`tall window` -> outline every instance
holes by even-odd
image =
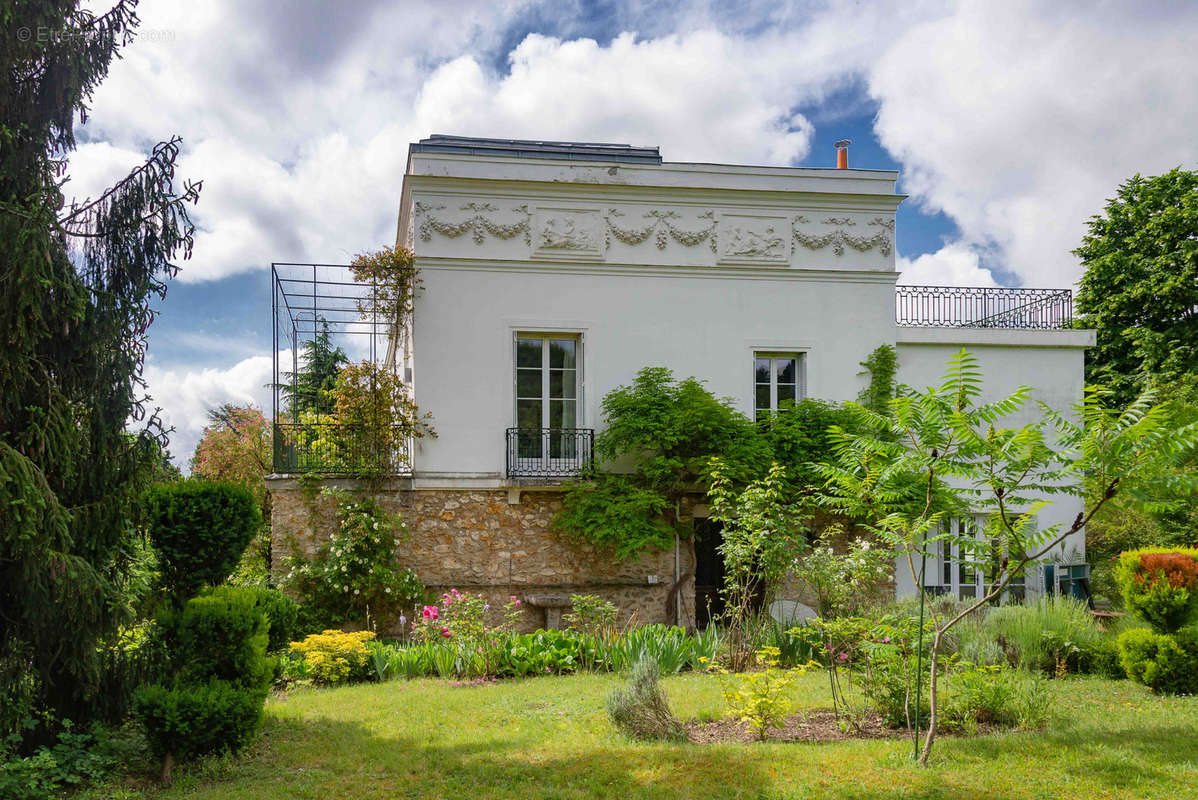
[[[795,353],[755,353],[755,418],[760,420],[771,414],[789,407],[802,398],[802,357]]]
[[[941,542],[942,547],[941,562],[941,584],[951,594],[961,600],[977,599],[980,588],[984,585],[984,575],[979,562],[977,550],[966,547],[961,543]],[[950,519],[948,524],[954,528],[953,533],[961,537],[979,539],[979,526],[973,517],[958,517]]]
[[[983,514],[950,518],[944,523],[955,536],[977,540],[977,546],[962,546],[961,542],[937,541],[935,549],[935,561],[928,563],[924,586],[936,593],[949,595],[960,600],[973,600],[982,597],[991,587],[989,582],[993,576],[986,575],[988,550],[986,546],[985,528],[986,518]],[[1000,597],[1001,602],[1021,602],[1025,596],[1025,577],[1021,574],[1012,578]],[[1022,553],[1009,553],[1011,562],[1020,560]]]
[[[578,426],[579,350],[580,341],[577,336],[565,334],[541,334],[521,333],[516,336],[516,427],[520,429],[519,450],[521,458],[558,458],[573,457],[574,437],[553,433],[564,429],[574,429]]]

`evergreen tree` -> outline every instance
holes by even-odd
[[[341,370],[347,364],[347,356],[341,348],[333,346],[327,324],[322,319],[320,332],[302,345],[299,370],[294,373],[284,373],[288,383],[281,387],[288,411],[296,417],[303,412],[313,412],[324,415],[333,413],[334,403],[332,393]]]
[[[162,298],[178,257],[189,257],[194,233],[186,208],[198,199],[199,184],[185,183],[180,193],[174,187],[179,138],[158,144],[143,164],[95,199],[67,204],[61,190],[69,154],[75,148],[74,125],[121,47],[130,42],[138,22],[133,2],[122,0],[99,17],[72,2],[27,0],[5,5],[0,14],[0,326],[5,344],[0,350],[0,702],[5,705],[14,686],[23,686],[20,703],[76,720],[86,719],[99,683],[98,643],[124,621],[120,593],[132,548],[134,510],[141,492],[161,469],[161,453],[167,439],[154,410],[149,410],[141,376],[153,297]]]

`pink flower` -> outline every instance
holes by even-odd
[[[452,594],[454,598],[456,598],[460,597],[458,590],[454,589],[452,589]]]
[[[843,652],[839,655],[839,660],[843,662],[844,661],[848,659],[848,654]]]
[[[441,635],[445,638],[451,638],[451,633],[447,627],[442,627],[440,631]]]
[[[424,606],[422,614],[426,620],[435,620],[439,618],[439,612],[437,606]]]

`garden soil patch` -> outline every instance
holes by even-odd
[[[883,727],[879,717],[867,717],[862,723],[860,730],[843,730],[838,723],[834,713],[830,711],[814,711],[789,716],[782,727],[769,730],[767,741],[795,741],[818,742],[844,741],[856,739],[902,738],[909,735],[907,731]],[[747,723],[733,718],[725,718],[710,722],[689,721],[684,726],[691,741],[701,744],[711,744],[725,742],[753,742],[757,737]]]

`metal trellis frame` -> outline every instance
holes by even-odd
[[[324,420],[301,419],[300,403],[286,401],[289,386],[293,399],[296,395],[301,352],[305,344],[326,333],[332,347],[342,347],[351,362],[365,359],[376,365],[387,352],[390,337],[394,336],[395,319],[384,318],[378,311],[379,284],[354,280],[348,264],[277,262],[272,264],[272,416],[274,427],[273,469],[277,473],[357,474],[366,471],[411,474],[411,442],[403,438],[383,453],[351,426]]]

